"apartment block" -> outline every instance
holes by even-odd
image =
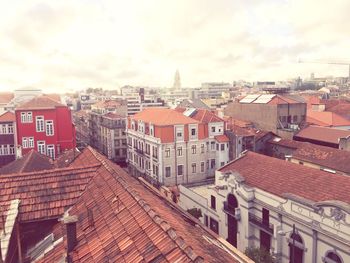
[[[15,117],[14,113],[10,112],[6,112],[0,115],[0,167],[1,167],[15,160],[16,158],[16,126]]]
[[[128,151],[127,160],[131,175],[144,177],[153,183],[168,186],[201,181],[213,176],[216,169],[224,165],[228,162],[228,139],[224,134],[224,121],[212,113],[206,110],[186,109],[182,108],[178,109],[149,108],[129,118],[127,129]]]

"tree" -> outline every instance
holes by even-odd
[[[189,213],[194,217],[198,219],[201,217],[202,217],[202,215],[201,210],[196,208],[191,208],[193,209],[188,209],[187,212]]]
[[[268,252],[265,248],[259,248],[252,246],[254,247],[247,247],[245,251],[245,254],[256,263],[275,263],[277,262],[275,257]]]

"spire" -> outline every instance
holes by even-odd
[[[181,83],[179,70],[176,70],[175,74],[174,79],[173,89],[177,90],[181,89]]]

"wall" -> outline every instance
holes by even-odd
[[[228,104],[224,111],[225,115],[230,116],[234,118],[241,119],[253,122],[258,128],[265,130],[272,131],[276,133],[278,116],[277,115],[277,105],[259,104],[246,104],[237,102],[233,102]]]

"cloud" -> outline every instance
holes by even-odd
[[[110,0],[45,1],[35,0],[22,1],[14,0],[3,6],[4,14],[0,19],[0,89],[11,89],[30,86],[63,90],[84,88],[90,86],[113,88],[124,84],[158,86],[172,86],[174,71],[179,68],[183,86],[199,86],[201,82],[212,81],[232,81],[236,79],[245,79],[253,81],[264,79],[276,80],[300,76],[308,76],[313,70],[320,75],[347,75],[347,67],[338,66],[297,64],[298,58],[320,59],[325,58],[350,59],[349,49],[350,39],[346,27],[350,2],[346,0],[332,0],[332,11],[327,3],[314,0],[279,1],[275,0],[242,1],[234,0],[195,0],[191,1],[135,0],[128,1]]]

